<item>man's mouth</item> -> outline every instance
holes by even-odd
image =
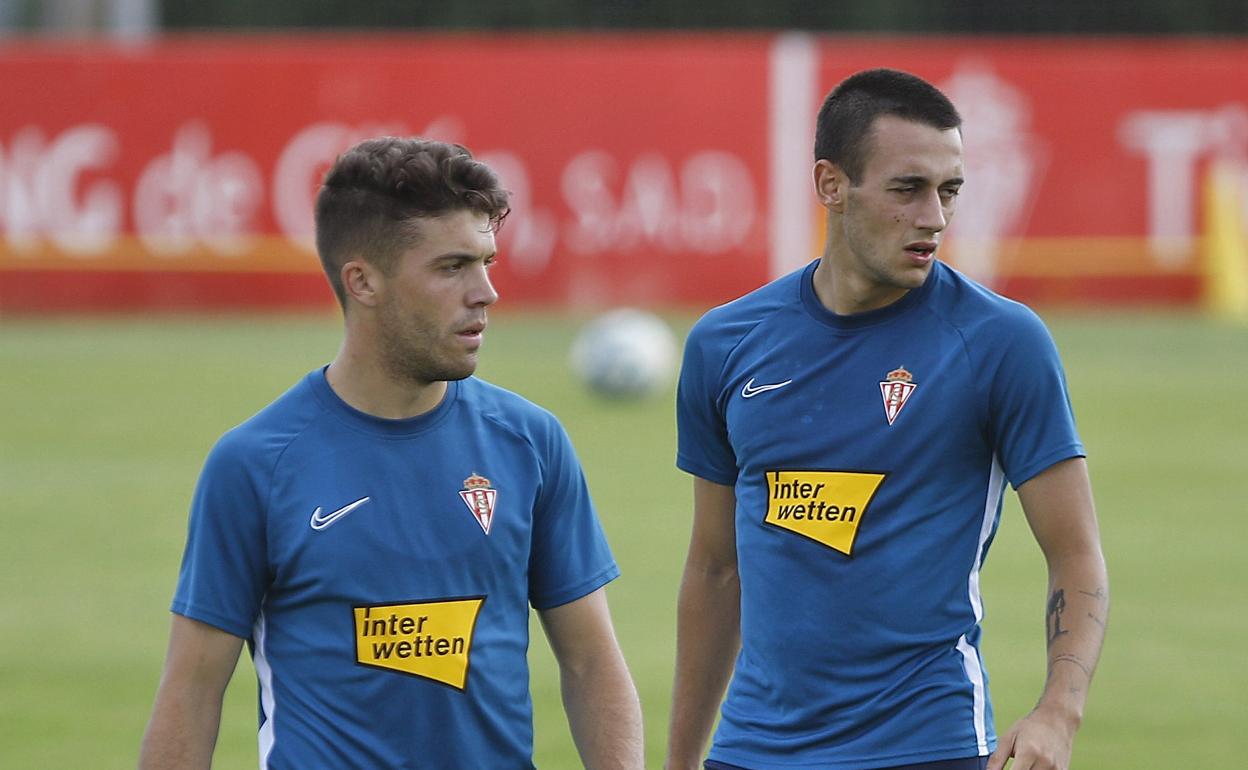
[[[487,324],[484,320],[466,325],[456,332],[457,335],[466,340],[471,341],[480,341]]]
[[[924,264],[931,261],[937,248],[937,243],[928,241],[910,243],[904,249],[916,263]]]

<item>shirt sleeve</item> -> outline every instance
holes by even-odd
[[[560,606],[589,594],[619,576],[620,572],[610,550],[589,493],[582,469],[566,432],[551,418],[552,424],[546,433],[543,462],[543,477],[533,516],[532,544],[529,562],[529,600],[533,607],[540,610]]]
[[[190,513],[187,540],[172,608],[173,612],[211,625],[241,638],[250,638],[268,582],[263,502],[259,494],[255,475],[249,471],[237,443],[226,436],[209,454],[195,490]]]
[[[1077,432],[1064,372],[1056,346],[1042,321],[1025,307],[1011,327],[1011,334],[1000,348],[1003,352],[994,378],[989,399],[991,433],[996,452],[1006,476],[1015,488],[1057,462],[1085,454]]]
[[[691,331],[686,342],[677,391],[676,409],[678,444],[676,463],[678,468],[699,477],[723,485],[734,485],[738,476],[737,458],[729,440],[726,424],[720,403],[719,384],[723,363],[718,355],[713,355],[708,345],[707,322],[704,317]]]

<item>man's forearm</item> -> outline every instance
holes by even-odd
[[[155,709],[142,741],[138,766],[140,770],[193,770],[210,768],[218,732],[221,714],[221,701],[195,703],[188,693],[180,694],[158,693]]]
[[[140,770],[188,769],[209,768],[218,734],[225,691],[239,656],[244,640],[219,629],[174,613],[171,619],[170,642],[150,721],[142,741],[139,763]]]
[[[1100,654],[1108,621],[1109,603],[1108,579],[1104,562],[1097,551],[1052,567],[1050,574],[1050,585],[1045,617],[1046,646],[1048,653],[1046,684],[1037,707],[1050,709],[1071,719],[1076,727],[1081,721],[1088,691]]]
[[[644,766],[644,742],[641,709],[636,690],[623,658],[617,651],[595,665],[580,671],[567,671],[562,674],[561,687],[564,704],[573,738],[586,770],[641,770]]]
[[[731,675],[740,644],[740,589],[736,570],[711,571],[690,563],[686,568],[681,585],[678,604],[676,670],[670,721],[668,753],[666,767],[670,770],[701,768],[702,753],[708,741],[718,707]]]

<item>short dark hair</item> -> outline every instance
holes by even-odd
[[[509,212],[509,193],[502,189],[493,169],[473,158],[469,150],[461,145],[417,138],[382,137],[363,141],[339,156],[325,177],[315,204],[316,245],[323,267],[340,304],[346,307],[346,297],[341,278],[341,267],[352,258],[361,258],[387,272],[418,234],[413,220],[438,216],[464,209],[488,215],[490,227],[496,231]]]
[[[944,130],[961,127],[961,117],[951,101],[938,89],[926,81],[912,74],[892,69],[879,68],[858,72],[843,81],[827,95],[818,114],[814,150],[815,160],[827,160],[841,167],[853,183],[863,174],[869,149],[868,145],[875,120],[884,115],[891,115]]]

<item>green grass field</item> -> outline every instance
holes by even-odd
[[[337,350],[339,321],[327,317],[0,320],[0,559],[5,597],[0,604],[0,766],[7,768],[132,768],[155,689],[166,642],[169,603],[184,536],[186,509],[202,458],[219,434],[266,403]],[[1076,749],[1074,767],[1089,770],[1177,770],[1240,767],[1242,751],[1235,737],[1248,719],[1248,560],[1247,496],[1248,330],[1185,316],[1133,314],[1068,316],[1046,315],[1064,355],[1095,486],[1114,594],[1109,637]],[[624,576],[609,589],[619,635],[644,701],[649,767],[661,765],[673,660],[674,600],[689,527],[690,482],[673,467],[674,429],[670,397],[634,405],[596,402],[571,380],[564,358],[577,318],[498,312],[489,334],[481,374],[550,408],[561,417],[578,448]],[[1030,707],[1043,681],[1043,563],[1012,496],[984,578],[987,610],[985,649],[1001,730]],[[556,770],[579,767],[563,718],[551,655],[535,625],[532,649],[538,767]],[[255,767],[255,684],[250,662],[243,660],[228,695],[216,767]]]

